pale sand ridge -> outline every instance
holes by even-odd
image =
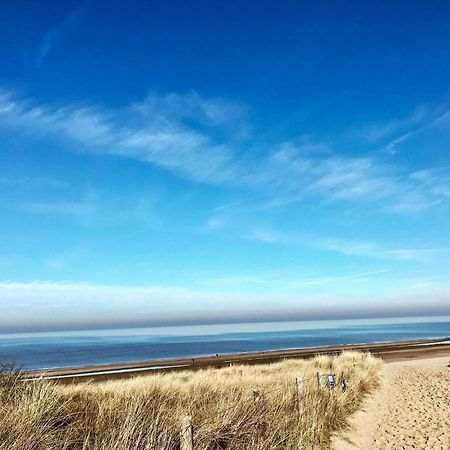
[[[352,419],[354,431],[347,437],[352,443],[336,439],[335,444],[335,450],[407,450],[411,449],[430,450],[450,450],[450,368],[446,367],[449,361],[450,357],[444,357],[384,364],[384,379],[381,387],[365,402],[364,411],[357,412]]]

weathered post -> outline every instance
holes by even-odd
[[[266,406],[265,401],[264,391],[260,389],[254,389],[253,392],[254,403],[256,408],[256,412],[257,416],[256,421],[255,435],[257,442],[263,433],[264,427],[264,421],[263,419]]]
[[[169,434],[167,430],[163,430],[159,435],[157,439],[157,448],[163,450],[167,449],[169,444],[170,439]]]
[[[257,408],[258,413],[263,413],[265,408],[265,400],[264,391],[260,389],[254,389],[253,392],[253,396],[255,405]]]
[[[349,388],[350,384],[348,379],[344,378],[342,380],[342,391],[344,392]]]
[[[317,379],[317,389],[320,390],[320,389],[321,385],[320,387],[321,381],[320,382],[321,376],[319,372],[316,373]]]
[[[296,389],[297,401],[299,418],[300,420],[304,412],[304,386],[302,376],[298,376],[296,379]]]
[[[180,434],[180,450],[193,450],[193,429],[191,416],[182,416],[180,423],[181,427]]]

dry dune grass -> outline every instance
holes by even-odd
[[[63,387],[47,381],[22,382],[19,375],[10,374],[0,377],[0,450],[75,450],[139,450],[150,449],[167,450],[179,448],[179,423],[182,416],[191,414],[194,427],[194,448],[199,450],[228,449],[242,450],[247,449],[265,450],[282,449],[330,449],[332,435],[346,430],[348,426],[347,417],[358,409],[365,396],[379,385],[381,362],[367,354],[348,352],[338,356],[321,356],[308,361],[290,360],[268,365],[249,366],[239,365],[221,369],[210,369],[194,372],[175,372],[100,383],[82,383]],[[339,388],[332,390],[317,388],[316,371],[323,373],[333,372],[350,380],[350,388],[344,392]],[[299,374],[305,379],[304,415],[299,421],[295,390],[295,378]],[[257,405],[253,400],[253,389],[263,390],[265,401]]]

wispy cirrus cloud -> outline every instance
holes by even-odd
[[[442,188],[449,186],[448,180],[441,174],[437,174],[432,180],[419,177],[409,172],[380,161],[375,156],[352,157],[335,154],[306,154],[302,148],[288,147],[284,146],[275,150],[265,159],[261,161],[259,166],[245,177],[248,183],[259,187],[270,186],[282,197],[286,194],[291,194],[286,198],[291,202],[310,197],[316,197],[326,201],[364,202],[378,205],[382,209],[393,212],[419,212],[444,200]],[[440,192],[436,188],[437,184],[442,187]]]
[[[369,142],[376,143],[385,139],[390,139],[394,136],[399,136],[404,135],[423,126],[433,120],[436,113],[422,105],[404,117],[398,118],[394,118],[390,120],[381,122],[374,122],[361,125],[350,130],[349,133],[352,135]]]
[[[326,284],[343,281],[351,279],[359,279],[371,277],[385,273],[390,271],[388,269],[381,269],[374,271],[362,272],[352,273],[344,275],[337,276],[331,277],[326,277],[316,278],[305,280],[300,280],[295,282],[294,286],[298,287],[315,285]]]
[[[186,119],[193,120],[208,126],[222,126],[226,124],[231,124],[235,125],[248,117],[248,108],[244,105],[240,103],[221,98],[212,99],[202,98],[195,90],[182,95],[175,93],[164,95],[154,92],[150,94],[141,102],[132,104],[129,108],[136,112],[145,119],[153,120],[158,117],[165,121]]]
[[[395,117],[385,121],[371,122],[356,126],[348,131],[349,135],[371,143],[378,143],[384,141],[404,140],[403,136],[408,136],[418,132],[423,129],[441,123],[444,118],[448,116],[449,112],[448,105],[444,104],[433,107],[422,105],[417,106],[412,112],[402,117]]]
[[[186,126],[175,118],[156,116],[147,119],[141,115],[136,117],[132,110],[106,111],[97,107],[73,106],[57,108],[30,105],[26,102],[14,100],[7,93],[0,96],[0,118],[5,126],[20,128],[26,132],[42,136],[60,136],[71,139],[73,144],[83,144],[83,151],[99,154],[107,154],[136,159],[159,166],[178,173],[182,176],[197,181],[216,183],[225,182],[231,175],[231,150],[223,145],[215,142],[211,136]]]
[[[213,216],[208,219],[205,224],[203,228],[203,230],[208,232],[217,230],[225,227],[227,223],[227,222],[226,218],[222,217]]]
[[[434,248],[401,248],[381,251],[381,255],[388,257],[393,257],[394,259],[407,260],[435,260],[438,255],[450,255],[450,247],[438,247]]]
[[[91,215],[97,208],[98,204],[94,198],[87,197],[77,200],[70,201],[66,200],[47,201],[33,202],[21,205],[21,211],[29,213],[59,215],[65,215],[82,218]]]
[[[436,107],[429,107],[421,105],[415,108],[413,112],[401,118],[394,118],[390,120],[382,122],[377,122],[361,125],[350,130],[349,134],[370,144],[376,144],[381,145],[380,151],[393,155],[396,154],[399,146],[422,132],[432,128],[441,126],[447,122],[450,115],[450,111],[447,105],[440,105]]]
[[[421,247],[401,248],[390,248],[377,243],[365,241],[354,241],[346,239],[317,237],[309,237],[306,242],[315,247],[344,254],[351,256],[364,256],[376,258],[396,260],[418,260],[423,261],[431,258],[435,258],[439,255],[446,255],[450,254],[450,247],[433,247],[425,248]]]
[[[13,211],[25,215],[63,217],[73,222],[92,225],[105,223],[112,224],[123,224],[137,221],[142,225],[152,225],[159,224],[160,218],[157,205],[160,200],[159,193],[143,194],[130,198],[126,196],[112,195],[108,192],[89,188],[81,192],[64,191],[62,195],[57,195],[40,199],[39,195],[35,198],[10,198],[0,199],[0,208],[4,211]]]
[[[349,279],[358,279],[370,281],[391,271],[392,270],[383,268],[375,270],[322,275],[309,273],[312,267],[299,267],[273,271],[269,271],[238,275],[232,274],[217,276],[209,276],[207,279],[201,280],[201,285],[208,286],[230,287],[239,286],[241,290],[244,286],[257,286],[262,287],[266,292],[269,288],[273,291],[282,292],[295,290],[302,287],[332,284],[338,284]]]
[[[36,51],[34,58],[36,65],[41,65],[44,61],[44,60],[52,49],[61,39],[63,35],[73,29],[77,23],[87,11],[87,4],[83,4],[68,13],[63,20],[46,32],[41,41]]]
[[[321,236],[309,234],[298,234],[267,228],[255,227],[250,232],[240,231],[247,239],[269,244],[275,243],[285,245],[307,247],[329,252],[338,253],[349,256],[358,256],[379,259],[403,261],[421,261],[434,260],[439,256],[445,256],[450,255],[450,247],[445,246],[425,247],[390,247],[375,242],[360,240],[354,240],[341,238],[330,236]]]
[[[383,137],[382,133],[377,140],[381,141],[385,137],[388,141],[382,146],[381,150],[392,155],[396,154],[399,146],[423,132],[440,126],[446,122],[450,114],[448,106],[436,108],[427,108],[423,107],[417,108],[415,112],[404,119],[396,120],[386,123],[386,133]]]
[[[433,194],[442,198],[450,198],[450,166],[442,167],[416,171],[411,174],[411,179],[417,180],[428,188]]]
[[[398,213],[418,212],[447,200],[450,182],[445,174],[425,168],[422,172],[394,166],[379,159],[376,154],[360,157],[338,152],[328,145],[307,141],[303,143],[287,142],[276,144],[264,151],[255,152],[255,148],[266,148],[257,136],[249,137],[234,130],[252,128],[246,126],[246,108],[239,104],[219,99],[205,99],[193,92],[184,95],[172,94],[165,96],[153,94],[140,103],[133,104],[126,108],[110,110],[97,106],[62,106],[34,105],[28,101],[18,100],[6,92],[0,96],[0,125],[21,130],[34,136],[69,139],[68,150],[134,159],[166,169],[181,177],[197,182],[251,190],[275,205],[314,197],[326,202],[366,202],[386,211]],[[416,113],[410,121],[417,122],[423,113]],[[388,133],[379,131],[378,136]]]
[[[57,178],[46,177],[28,176],[13,176],[9,175],[0,177],[0,185],[6,186],[10,188],[14,186],[21,186],[28,187],[33,189],[48,188],[57,190],[60,189],[65,189],[70,186],[68,182]]]
[[[248,239],[262,242],[267,243],[274,243],[278,242],[279,238],[278,233],[273,230],[272,230],[265,228],[257,228],[253,230],[252,230],[247,237]]]
[[[234,208],[245,205],[245,204],[250,203],[250,200],[241,200],[243,201],[234,202],[230,203],[222,204],[216,207],[210,209],[208,212],[213,213],[214,213],[225,210]]]

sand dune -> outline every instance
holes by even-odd
[[[384,380],[381,388],[366,402],[364,411],[358,412],[353,418],[354,431],[347,437],[349,442],[341,440],[335,440],[335,450],[384,450],[395,449],[450,450],[450,368],[446,367],[450,357],[444,357],[386,364],[384,370]]]

